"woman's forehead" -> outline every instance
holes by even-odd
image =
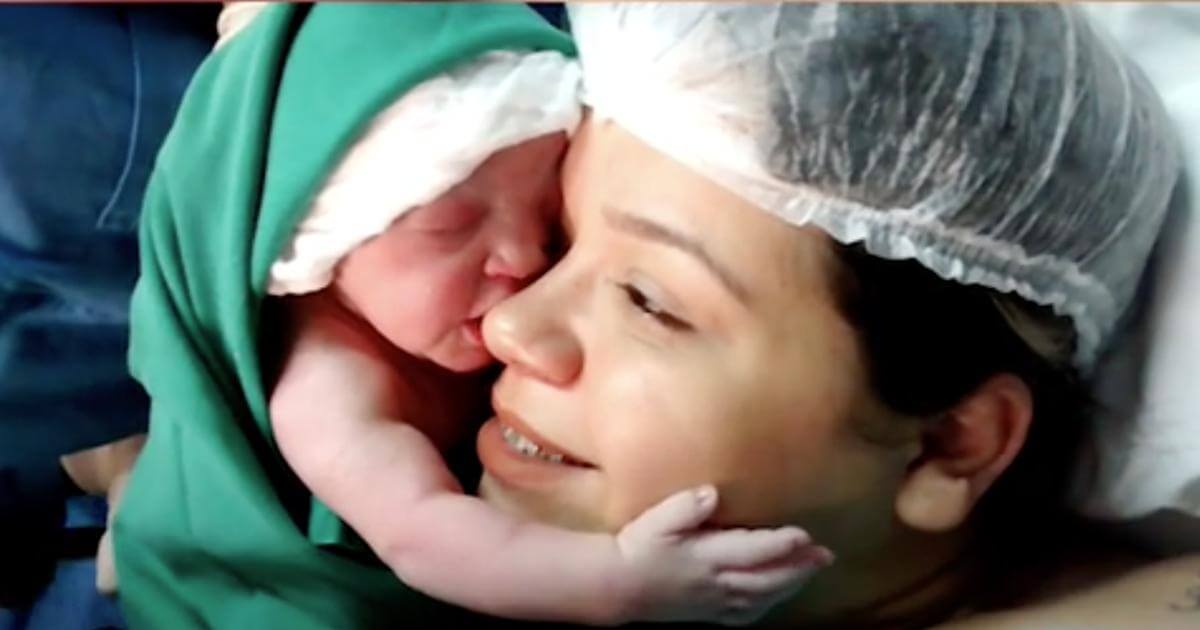
[[[593,119],[585,123],[576,137],[565,173],[568,192],[568,222],[576,226],[583,221],[592,223],[591,229],[634,235],[675,246],[713,270],[713,275],[730,287],[732,295],[769,294],[773,301],[795,297],[810,299],[814,295],[828,296],[837,263],[834,241],[819,228],[794,226],[760,208],[655,149],[609,120]]]

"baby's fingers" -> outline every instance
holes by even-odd
[[[717,585],[722,591],[725,605],[718,619],[723,625],[736,626],[747,625],[758,621],[775,606],[787,600],[803,587],[812,575],[828,564],[822,560],[805,557],[804,560],[772,565],[760,569],[726,571],[717,576]]]
[[[719,530],[697,534],[691,542],[693,554],[697,557],[713,564],[720,568],[746,568],[784,560],[798,551],[810,542],[808,534],[797,527],[784,527],[775,529],[753,529]]]
[[[735,596],[730,598],[717,617],[717,622],[726,626],[747,626],[757,622],[770,611],[772,607],[781,602],[784,598],[780,596],[769,598],[749,596]]]
[[[717,506],[717,492],[713,486],[709,485],[695,489],[682,491],[670,496],[647,510],[623,528],[618,538],[626,542],[641,541],[695,529],[711,516]]]
[[[719,585],[729,596],[758,597],[775,595],[787,595],[807,581],[817,571],[824,566],[814,561],[808,561],[804,563],[777,566],[760,570],[734,570],[722,572],[717,579]]]

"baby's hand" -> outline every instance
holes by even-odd
[[[717,508],[717,491],[710,485],[697,489],[676,493],[645,512],[618,532],[617,543],[628,570],[627,613],[628,621],[694,621],[741,625],[755,622],[771,608],[791,595],[817,570],[833,562],[828,549],[814,545],[804,531],[795,527],[768,529],[699,529]]]

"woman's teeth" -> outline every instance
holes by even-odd
[[[522,454],[528,456],[555,463],[564,463],[564,456],[560,454],[546,453],[536,444],[510,427],[504,426],[502,429],[502,434],[504,439],[509,445]]]

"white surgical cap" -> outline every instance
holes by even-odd
[[[651,146],[791,223],[817,225],[842,244],[862,243],[874,256],[915,260],[947,279],[1016,294],[1071,318],[1077,331],[1075,365],[1087,371],[1128,305],[1159,229],[1177,171],[1177,150],[1162,107],[1143,75],[1094,32],[1076,9],[1057,5],[755,4],[582,4],[570,6],[571,26],[580,51],[586,103]]]
[[[336,264],[355,247],[386,230],[398,218],[415,207],[429,203],[466,178],[494,152],[554,132],[573,133],[580,119],[578,64],[554,50],[526,53],[496,50],[418,85],[381,113],[349,151],[316,196],[311,210],[270,270],[268,292],[273,295],[302,294],[319,290],[330,284]]]

